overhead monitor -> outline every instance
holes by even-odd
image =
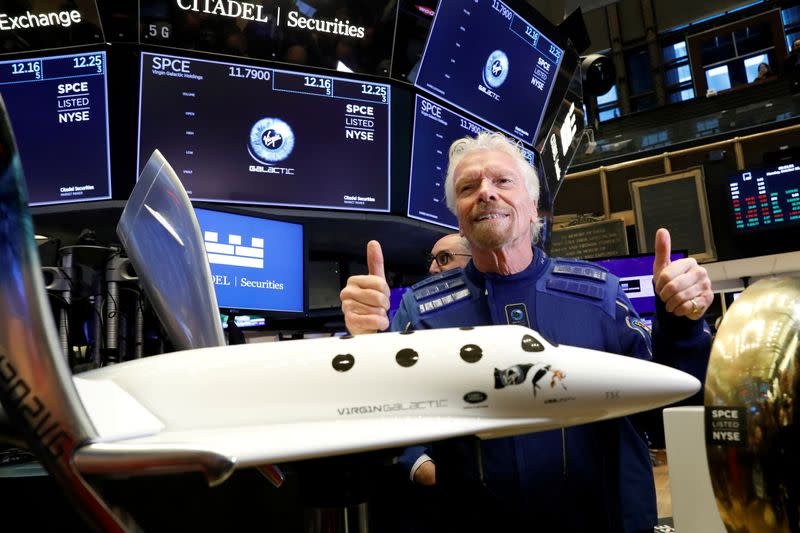
[[[543,34],[541,28],[550,24],[544,19],[537,20],[534,25],[501,0],[473,0],[466,3],[460,0],[442,0],[439,4],[415,82],[416,86],[476,116],[512,136],[532,145],[534,144],[561,61],[564,49]]]
[[[290,1],[192,0],[139,0],[141,43],[239,56],[367,74],[388,75],[395,26],[396,0],[294,0]]]
[[[740,172],[729,177],[728,187],[730,216],[735,233],[746,233],[763,230],[784,228],[800,224],[800,163],[785,163],[783,164]]]
[[[655,254],[642,254],[596,260],[595,263],[605,268],[620,279],[620,285],[639,315],[650,315],[655,313],[656,297],[653,282],[653,263],[655,258]],[[671,255],[671,261],[687,257],[687,253],[683,251],[673,251]]]
[[[0,61],[0,93],[5,101],[14,131],[26,180],[30,205],[43,205],[111,198],[106,52],[101,51]]]
[[[141,83],[139,117],[139,168],[155,148],[170,161],[192,200],[387,212],[390,204],[390,86],[386,84],[242,64],[143,52],[141,60]]]
[[[448,164],[449,148],[453,141],[466,136],[474,136],[487,129],[464,116],[417,94],[416,99],[409,192],[408,213],[409,217],[456,229],[458,225],[455,215],[447,208],[444,185]],[[522,149],[530,164],[534,164],[534,151]]]
[[[263,311],[303,313],[305,297],[304,282],[305,255],[302,225],[239,214],[196,208],[195,212],[203,235],[219,307],[223,309],[241,311]]]
[[[35,51],[103,43],[105,39],[98,11],[97,0],[75,0],[63,1],[41,0],[4,0],[0,5],[0,54],[18,54],[22,52]],[[122,4],[127,2],[113,2]]]

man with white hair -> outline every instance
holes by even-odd
[[[497,133],[481,133],[475,138],[463,138],[452,144],[445,186],[448,205],[458,218],[460,233],[468,240],[473,258],[463,271],[446,272],[427,279],[408,290],[391,325],[392,330],[522,323],[551,341],[649,359],[690,371],[703,381],[711,341],[710,332],[701,317],[714,298],[707,272],[691,258],[670,262],[670,234],[662,228],[655,237],[654,285],[659,299],[653,334],[637,317],[617,278],[600,267],[584,261],[550,258],[535,245],[541,225],[537,211],[539,179],[516,145]],[[414,483],[435,487],[443,521],[432,529],[465,531],[482,530],[593,531],[636,533],[652,530],[657,521],[653,474],[648,448],[628,417],[570,428],[494,440],[460,439],[407,449],[400,459]],[[370,275],[351,277],[341,295],[346,324],[352,335],[388,329],[388,296],[380,244],[371,240],[367,252]]]

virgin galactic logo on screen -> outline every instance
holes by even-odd
[[[390,88],[388,84],[255,66],[143,52],[140,96],[139,163],[143,165],[153,150],[158,149],[170,162],[192,200],[384,211],[389,211],[390,143]]]
[[[500,0],[440,0],[415,82],[416,86],[469,113],[528,144],[534,143],[563,55],[563,50],[517,13]]]
[[[502,50],[496,50],[488,57],[484,70],[484,80],[486,84],[495,89],[499,88],[505,81],[508,75],[509,67],[509,61],[507,56]]]
[[[290,155],[294,147],[295,141],[294,133],[289,125],[282,120],[275,118],[266,118],[257,122],[250,131],[250,152],[256,161],[271,164],[282,161]]]

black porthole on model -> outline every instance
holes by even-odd
[[[416,364],[419,358],[419,354],[415,350],[408,348],[399,350],[396,355],[396,361],[400,366],[405,367],[410,367]]]
[[[521,342],[521,346],[524,351],[529,352],[539,352],[544,351],[544,347],[541,342],[534,337],[530,335],[524,335]]]
[[[354,365],[354,359],[353,355],[349,354],[339,354],[333,358],[332,365],[335,370],[341,372],[345,372],[351,369]]]
[[[482,349],[478,345],[472,344],[467,344],[462,347],[460,351],[460,355],[463,360],[468,363],[476,363],[482,358],[483,354]]]

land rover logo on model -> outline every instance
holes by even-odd
[[[464,395],[463,400],[468,403],[473,404],[484,402],[488,398],[487,394],[479,391],[473,391]]]

